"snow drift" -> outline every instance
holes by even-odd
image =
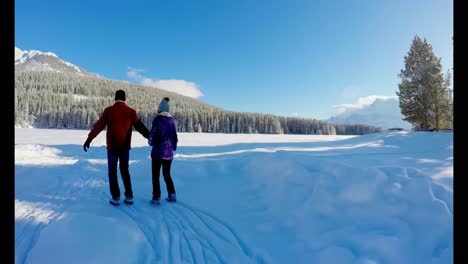
[[[234,143],[231,135],[181,134],[172,173],[178,197],[176,204],[162,203],[160,207],[150,207],[151,181],[150,149],[139,134],[135,134],[130,166],[135,202],[133,206],[121,205],[115,208],[108,204],[109,195],[105,146],[96,141],[88,152],[83,152],[82,145],[88,131],[60,131],[63,140],[58,145],[57,130],[17,129],[15,151],[15,256],[18,263],[164,263],[453,263],[453,133],[389,132],[325,141],[313,136],[296,139],[290,137],[268,143],[268,137],[263,137],[263,143]],[[216,143],[209,143],[210,138],[218,138]],[[166,191],[161,177],[163,196]]]

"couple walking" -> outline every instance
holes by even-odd
[[[126,98],[125,91],[119,89],[115,94],[115,102],[110,106],[105,109],[99,119],[93,126],[83,146],[84,152],[89,149],[91,141],[107,126],[106,138],[109,182],[110,192],[112,197],[110,203],[114,205],[120,204],[120,190],[117,175],[117,162],[119,162],[120,172],[124,186],[125,192],[124,204],[133,204],[133,193],[129,170],[129,153],[131,146],[132,126],[144,137],[148,139],[148,144],[153,147],[151,151],[152,165],[152,184],[153,188],[151,204],[159,204],[161,195],[159,178],[161,167],[168,194],[167,200],[171,202],[176,202],[176,194],[173,182],[170,173],[173,156],[173,152],[177,147],[178,138],[173,118],[169,112],[169,98],[165,97],[159,104],[157,116],[153,119],[151,131],[148,130],[137,115],[135,110],[125,103]]]

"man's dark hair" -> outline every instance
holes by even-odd
[[[117,90],[115,93],[115,99],[116,101],[119,100],[125,101],[126,99],[125,91],[121,90]]]

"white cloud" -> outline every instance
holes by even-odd
[[[129,67],[129,71],[127,73],[128,77],[132,79],[139,80],[143,79],[144,77],[138,73],[143,71],[142,69],[138,69],[132,68]]]
[[[395,99],[399,97],[395,96],[387,96],[369,95],[371,96],[364,97],[360,97],[355,104],[342,104],[333,106],[333,107],[338,114],[344,113],[345,112],[363,108],[363,107],[368,106],[372,104],[378,99],[386,100],[389,99]]]
[[[186,96],[194,98],[198,98],[204,95],[200,90],[195,83],[182,80],[173,79],[163,80],[154,79],[148,78],[140,74],[143,70],[139,69],[129,68],[129,71],[127,72],[127,76],[142,85],[165,90],[172,92],[178,93]]]
[[[155,80],[146,78],[140,82],[143,86],[148,86],[165,90],[181,94],[189,97],[196,98],[203,96],[203,94],[197,87],[195,83],[184,81],[186,80],[177,80],[173,79],[167,80]]]

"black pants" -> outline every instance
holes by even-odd
[[[129,149],[126,150],[116,151],[107,150],[108,164],[108,172],[110,191],[113,198],[120,198],[120,189],[118,184],[117,171],[117,164],[119,160],[119,165],[121,177],[124,185],[125,191],[125,197],[133,197],[132,185],[131,184],[129,169]]]
[[[170,172],[172,161],[173,160],[155,159],[153,157],[152,162],[152,177],[153,193],[153,197],[154,199],[159,198],[161,197],[160,182],[159,183],[160,171],[162,165],[162,167],[164,180],[165,181],[168,194],[172,194],[175,193],[175,190],[173,182],[171,177]]]

